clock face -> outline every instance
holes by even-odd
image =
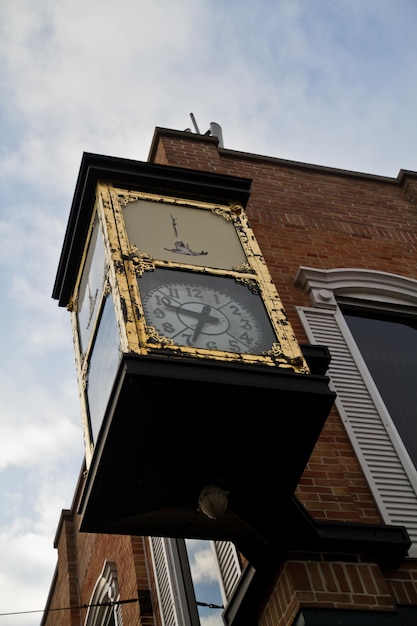
[[[237,353],[258,354],[270,348],[274,340],[273,332],[259,296],[252,293],[247,286],[237,284],[234,279],[214,276],[192,274],[187,272],[156,270],[147,284],[148,280],[139,279],[139,286],[141,290],[143,307],[147,324],[155,327],[159,334],[172,340],[176,345],[211,350],[217,350]],[[161,280],[156,282],[154,274],[158,274]]]

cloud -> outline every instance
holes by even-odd
[[[416,127],[409,104],[417,99],[416,69],[410,67],[410,58],[417,53],[417,45],[411,31],[411,26],[391,3],[383,2],[377,5],[367,2],[359,4],[344,2],[321,2],[312,6],[294,1],[290,12],[287,3],[267,3],[269,9],[256,19],[254,6],[241,26],[241,38],[238,20],[228,51],[222,49],[222,39],[215,53],[221,60],[222,75],[235,77],[226,93],[229,100],[235,104],[225,116],[217,119],[223,126],[226,145],[263,154],[339,167],[392,175],[396,175],[399,168],[415,166],[417,160],[406,147],[409,134],[417,140]],[[408,152],[410,165],[400,162],[397,156]],[[405,2],[417,18],[417,7]],[[250,19],[259,27],[249,29]],[[247,6],[239,4],[242,14]],[[212,106],[211,98],[207,96],[208,106]],[[406,46],[401,45],[404,40],[410,43]],[[221,11],[216,20],[221,22]]]
[[[395,124],[386,123],[395,119],[395,111],[417,96],[416,81],[410,80],[409,67],[401,41],[409,36],[409,55],[417,51],[411,23],[389,2],[355,4],[345,0],[336,4],[325,0],[311,7],[300,1],[262,2],[262,8],[247,1],[230,6],[220,2],[141,3],[124,0],[116,12],[112,2],[93,2],[80,6],[72,2],[42,3],[40,11],[27,1],[21,0],[7,8],[13,36],[6,37],[2,47],[12,46],[8,68],[10,98],[27,127],[20,135],[21,166],[29,173],[55,166],[65,178],[69,170],[75,178],[75,168],[83,149],[145,160],[153,129],[158,124],[182,129],[189,125],[188,113],[193,110],[202,129],[207,130],[210,121],[218,121],[223,127],[228,147],[279,156],[348,167],[355,155],[361,170],[375,159],[378,167],[382,167],[381,147],[385,139],[403,141],[401,130],[411,119],[411,113],[397,118]],[[18,16],[24,6],[25,18],[20,34]],[[416,13],[409,1],[403,0],[405,8]],[[396,158],[385,155],[390,164]],[[58,176],[47,178],[54,184]]]
[[[223,622],[221,617],[218,611],[216,610],[214,614],[208,616],[200,617],[200,620],[201,626],[222,626]]]
[[[0,571],[0,583],[2,591],[1,613],[11,612],[34,611],[43,609],[44,603],[40,599],[45,598],[46,602],[45,590],[50,582],[53,569],[56,561],[56,557],[51,547],[50,537],[43,536],[21,526],[10,527],[7,531],[0,532],[0,549],[2,556],[2,563]],[[8,624],[25,626],[39,623],[39,614],[8,617]]]
[[[213,547],[211,543],[206,541],[191,540],[187,540],[187,548],[190,555],[190,566],[194,584],[217,581],[219,573],[218,567],[214,557]]]
[[[186,65],[191,63],[192,56],[188,59],[190,45],[199,46],[198,24],[204,25],[206,21],[205,5],[198,11],[192,1],[147,3],[125,0],[116,7],[113,2],[94,1],[82,4],[66,1],[58,3],[44,2],[35,8],[31,2],[21,0],[8,7],[5,20],[10,33],[3,43],[3,56],[7,61],[8,90],[10,107],[16,107],[26,126],[20,136],[21,152],[27,154],[42,154],[42,145],[46,141],[55,151],[65,139],[66,147],[71,143],[88,150],[96,144],[103,146],[110,142],[118,147],[117,135],[121,135],[124,144],[128,135],[133,139],[132,128],[136,128],[139,135],[143,123],[150,133],[160,109],[172,109],[172,96],[178,89],[178,80]],[[132,120],[128,133],[125,124],[126,118]],[[19,18],[24,9],[25,16],[22,27]],[[45,153],[38,163],[46,163],[48,159]],[[55,146],[51,146],[52,136]]]
[[[39,459],[27,469],[27,458],[19,465],[15,464],[0,472],[1,497],[0,506],[0,552],[2,556],[0,570],[0,584],[3,590],[0,609],[0,613],[32,611],[38,612],[8,618],[13,625],[24,626],[39,624],[39,611],[44,608],[57,557],[53,542],[63,503],[71,502],[75,481],[81,465],[81,455],[78,463],[74,463],[77,456],[73,451],[70,460],[64,451],[61,456],[46,449],[44,452],[48,462]],[[57,445],[62,447],[62,441],[57,440]],[[36,447],[36,441],[28,444]]]
[[[19,464],[20,466],[29,468],[36,463],[41,463],[45,466],[45,458],[49,466],[59,462],[65,456],[76,451],[80,442],[80,430],[67,420],[63,415],[55,414],[55,418],[59,421],[59,425],[54,425],[50,420],[46,421],[43,414],[39,415],[39,410],[31,412],[31,417],[34,423],[27,421],[19,423],[13,420],[11,413],[5,413],[2,408],[2,417],[5,422],[0,428],[0,434],[2,441],[2,450],[0,462],[0,469]],[[36,402],[36,396],[32,399]]]

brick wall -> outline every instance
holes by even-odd
[[[259,626],[282,626],[292,622],[298,611],[304,607],[349,609],[354,610],[383,611],[395,611],[395,597],[389,584],[376,564],[356,562],[329,562],[322,560],[312,561],[298,560],[286,562],[281,572],[275,589],[259,622]]]
[[[417,565],[415,561],[407,561],[398,570],[383,571],[374,563],[361,562],[327,561],[317,555],[317,560],[290,560],[285,563],[279,575],[274,591],[270,597],[259,622],[259,626],[283,626],[290,625],[301,608],[308,607],[327,609],[334,608],[344,610],[363,610],[375,612],[395,612],[398,606],[417,605]]]
[[[75,507],[70,511],[64,511],[58,528],[55,546],[58,551],[57,571],[52,585],[47,606],[49,610],[44,616],[42,626],[72,626],[85,623],[87,612],[86,606],[90,603],[95,586],[106,561],[112,561],[116,564],[118,582],[121,600],[136,600],[120,606],[124,626],[161,626],[161,622],[149,607],[147,593],[151,594],[153,589],[155,603],[153,607],[157,607],[155,592],[150,575],[150,556],[146,551],[146,538],[117,535],[113,535],[78,532],[79,520]],[[138,592],[146,592],[142,601]],[[56,610],[71,606],[72,610]]]
[[[55,545],[58,551],[59,557],[54,579],[51,587],[49,609],[51,611],[44,616],[43,626],[70,626],[74,624],[80,623],[81,615],[81,611],[77,608],[69,609],[69,607],[80,607],[79,590],[77,576],[77,555],[74,534],[74,526],[72,516],[70,511],[66,510],[62,512]],[[68,608],[68,610],[60,610]]]

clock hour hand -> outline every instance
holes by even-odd
[[[204,317],[204,323],[208,323],[215,324],[219,322],[219,318],[209,315],[203,311],[208,307],[208,313],[212,308],[208,305],[204,305],[204,306],[201,312],[188,309],[182,306],[175,305],[164,301],[163,303],[165,307],[180,312],[183,314],[200,319],[202,317]]]

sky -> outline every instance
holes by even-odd
[[[37,626],[44,609],[57,558],[53,543],[61,509],[70,508],[84,453],[69,313],[50,298],[83,151],[147,161],[155,126],[183,130],[192,126],[191,112],[203,134],[214,121],[222,126],[225,148],[396,178],[401,169],[417,171],[417,37],[417,2],[413,0],[38,0],[0,0],[0,296],[1,300],[0,419],[0,626]]]

